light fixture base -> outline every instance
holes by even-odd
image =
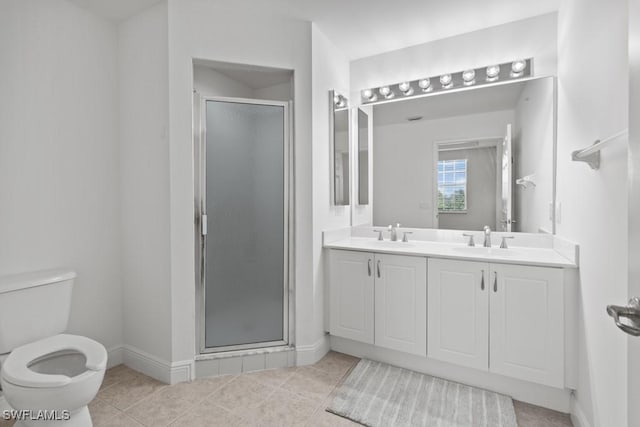
[[[533,58],[519,59],[509,62],[474,68],[470,68],[454,73],[447,73],[426,77],[411,81],[406,80],[395,84],[366,89],[361,92],[361,104],[367,104],[383,103],[390,101],[394,98],[399,99],[406,99],[417,96],[423,96],[453,89],[462,89],[524,79],[533,77]],[[363,94],[380,94],[380,97],[367,97]]]

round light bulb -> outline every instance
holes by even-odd
[[[451,74],[444,74],[446,75],[442,75],[439,80],[441,84],[444,89],[448,89],[452,87],[453,86],[452,82],[452,78]]]
[[[405,96],[409,96],[413,94],[413,88],[412,88],[410,83],[408,82],[403,82],[398,85],[398,86],[400,90]]]
[[[486,72],[487,77],[487,81],[494,81],[498,79],[500,71],[500,66],[498,65],[492,65],[487,67]]]
[[[377,96],[376,95],[372,89],[366,89],[362,91],[362,95],[364,99],[365,99],[369,102],[373,102],[377,100]]]
[[[519,73],[523,71],[526,67],[526,65],[527,65],[525,60],[517,60],[512,63],[512,71],[516,73]]]
[[[475,70],[471,69],[467,70],[462,73],[462,77],[465,85],[467,86],[472,85],[475,83]]]
[[[421,79],[418,81],[418,85],[424,92],[431,90],[431,83],[429,78],[423,78],[425,79]]]
[[[389,87],[390,86],[384,86],[380,88],[379,89],[379,93],[387,99],[390,99],[394,97],[394,94]]]
[[[342,97],[341,95],[334,95],[334,104],[338,106],[340,106]]]
[[[510,76],[514,78],[521,77],[524,73],[526,66],[527,65],[526,60],[517,60],[512,63]]]

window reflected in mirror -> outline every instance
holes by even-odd
[[[438,160],[437,168],[438,172],[437,189],[437,195],[438,209],[440,213],[447,212],[466,212],[467,176],[467,158],[462,159],[446,160]]]

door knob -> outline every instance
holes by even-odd
[[[607,305],[607,312],[614,320],[616,326],[626,333],[635,336],[640,336],[640,297],[635,297],[630,299],[627,306]],[[621,317],[626,318],[629,322],[623,323],[620,319]]]

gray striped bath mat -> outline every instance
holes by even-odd
[[[456,383],[382,363],[363,359],[357,365],[339,389],[336,396],[327,410],[333,413],[364,425],[373,427],[408,426],[469,427],[483,426],[492,427],[518,427],[511,397]]]

